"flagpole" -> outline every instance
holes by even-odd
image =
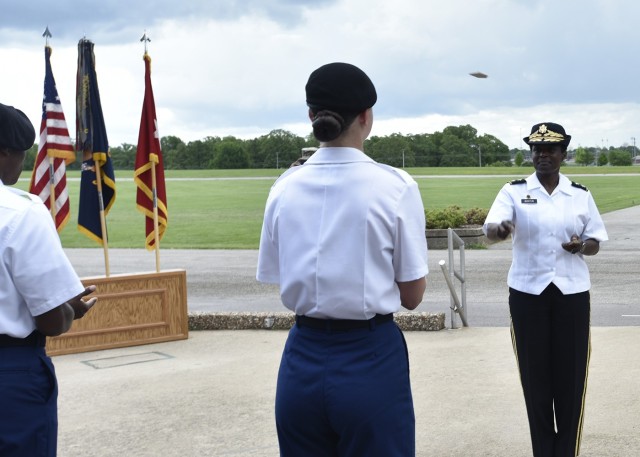
[[[57,229],[56,216],[57,211],[56,206],[55,183],[55,172],[54,157],[49,154],[49,171],[50,177],[49,181],[50,189],[50,212],[52,216],[54,223]],[[42,35],[45,39],[45,47],[49,47],[49,40],[52,36],[49,30],[47,25],[45,30]]]
[[[94,159],[96,177],[97,191],[99,203],[100,219],[101,228],[102,234],[102,241],[104,253],[105,263],[105,269],[106,277],[110,277],[110,271],[108,249],[108,244],[106,226],[106,222],[102,189],[102,183],[100,162]]]
[[[160,270],[160,260],[159,241],[160,243],[159,234],[158,212],[157,197],[156,169],[156,163],[153,161],[151,161],[152,167],[151,166],[152,178],[153,209],[154,236],[155,245],[156,261],[156,270],[159,274]]]
[[[49,154],[49,171],[50,177],[49,181],[50,191],[50,211],[54,222],[57,228],[56,219],[56,214],[57,210],[56,206],[55,183],[54,157]]]
[[[159,246],[160,242],[159,231],[158,210],[157,191],[156,166],[156,160],[150,160],[152,181],[152,195],[154,234],[154,242],[156,262],[156,271],[160,273],[160,253]],[[146,29],[140,41],[144,43],[144,57],[146,57],[148,52],[147,45],[151,40],[146,34]]]

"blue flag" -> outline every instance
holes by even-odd
[[[83,38],[78,44],[78,64],[76,94],[76,151],[83,156],[81,177],[80,198],[78,214],[78,229],[90,238],[103,245],[107,238],[105,217],[115,201],[115,176],[109,150],[108,142],[101,105],[95,68],[94,43]],[[103,221],[105,232],[103,236]]]

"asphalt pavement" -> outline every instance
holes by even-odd
[[[278,455],[273,410],[277,370],[287,331],[246,330],[242,331],[191,331],[188,340],[53,357],[60,385],[59,410],[59,457],[92,456],[246,456],[257,457]],[[526,415],[509,333],[505,283],[511,255],[509,243],[499,243],[486,250],[466,250],[467,297],[470,327],[429,332],[404,332],[408,342],[415,409],[417,456],[448,456],[509,457],[531,455]],[[603,215],[611,240],[603,245],[599,255],[588,259],[592,278],[592,349],[581,457],[631,457],[640,455],[640,325],[640,288],[638,282],[640,251],[640,206]],[[254,282],[256,251],[167,251],[160,252],[163,269],[186,269],[189,311],[282,311],[276,288]],[[446,311],[449,325],[449,293],[437,262],[448,259],[447,251],[431,251],[429,285],[421,311]],[[110,250],[112,274],[155,270],[155,254],[142,250]],[[96,250],[70,249],[68,255],[82,277],[104,275],[102,258]]]
[[[277,286],[258,283],[255,279],[257,250],[169,250],[160,251],[160,269],[185,269],[187,274],[188,308],[190,312],[264,312],[287,311],[281,304]],[[640,205],[628,209],[608,213],[603,216],[610,240],[602,244],[600,254],[587,258],[592,278],[592,325],[600,326],[640,325],[640,269],[638,262],[640,255]],[[509,326],[507,274],[511,261],[511,242],[495,243],[485,250],[466,249],[464,254],[467,314],[470,326]],[[416,311],[445,312],[447,327],[452,327],[450,292],[439,263],[442,259],[451,264],[447,250],[430,250],[429,255],[429,268],[428,283],[423,302]],[[156,270],[155,253],[141,249],[109,249],[110,274],[121,274]],[[67,254],[81,277],[105,276],[105,265],[103,251],[99,249],[66,249]],[[454,268],[460,269],[460,255],[457,251],[453,257]],[[458,281],[455,285],[457,297],[462,300],[462,289]]]

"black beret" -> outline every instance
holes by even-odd
[[[35,131],[33,125],[25,114],[21,111],[11,106],[8,106],[0,103],[0,147],[12,150],[21,151],[25,151],[31,148],[35,140]]]
[[[314,110],[326,109],[342,113],[352,113],[357,114],[373,106],[377,100],[376,90],[372,82],[366,74],[356,66],[346,63],[335,62],[324,65],[312,72],[305,87],[307,105]]]
[[[565,130],[561,125],[550,122],[545,122],[543,123],[539,123],[534,125],[531,130],[531,134],[523,139],[525,143],[529,145],[552,144],[559,144],[564,146],[568,146],[572,136],[566,134]]]

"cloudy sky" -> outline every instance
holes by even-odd
[[[449,125],[472,124],[480,134],[493,134],[511,148],[524,146],[521,139],[537,121],[561,122],[573,137],[572,146],[618,146],[640,142],[640,118],[638,46],[640,39],[640,2],[617,0],[153,0],[82,1],[78,0],[0,0],[0,102],[21,108],[39,127],[44,74],[44,29],[48,26],[52,34],[52,67],[72,137],[75,133],[75,84],[78,40],[85,37],[95,43],[96,68],[110,145],[136,144],[144,89],[143,32],[153,40],[148,45],[160,135],[176,135],[186,142],[213,136],[257,137],[281,128],[305,137],[309,132],[303,88],[311,70],[331,61],[346,61],[361,67],[371,77],[378,91],[373,135],[433,133]],[[490,77],[480,80],[468,74],[479,70]]]

